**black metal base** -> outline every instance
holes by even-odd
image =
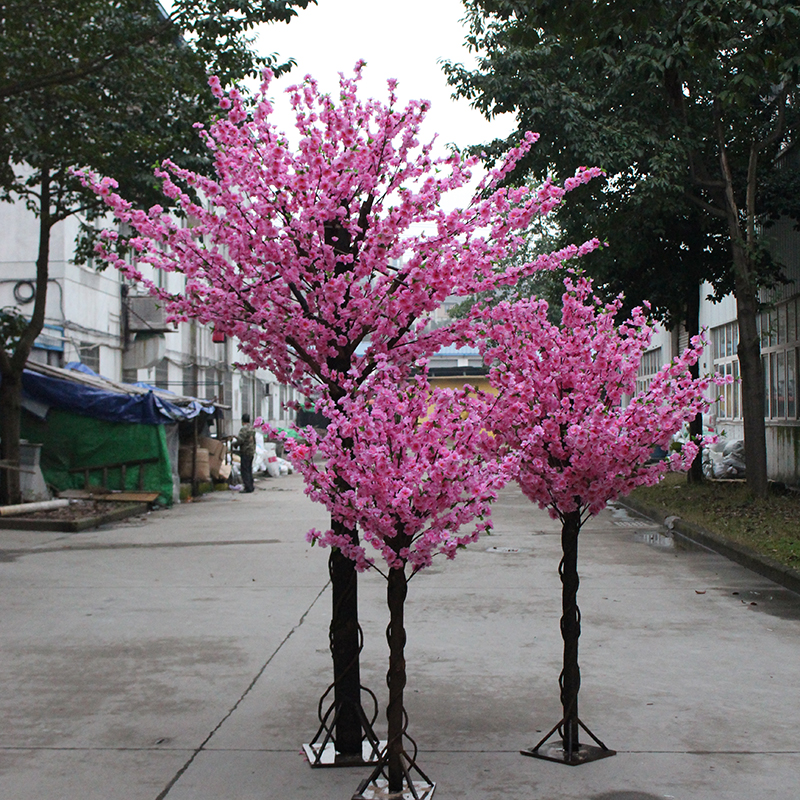
[[[572,717],[569,721],[570,726],[576,723],[597,745],[590,745],[578,743],[576,747],[565,747],[563,736],[564,729],[568,722],[566,718],[560,720],[533,748],[519,751],[522,755],[572,766],[576,766],[616,755],[616,751],[605,746],[579,718]],[[557,731],[560,741],[547,742]]]
[[[582,764],[616,755],[616,751],[603,747],[583,744],[579,744],[578,749],[568,754],[561,742],[554,742],[519,752],[523,755],[573,766]]]
[[[375,694],[364,686],[360,687],[361,695],[369,697],[373,704],[372,715],[368,717],[363,705],[360,701],[352,706],[360,726],[361,753],[342,753],[337,750],[334,733],[343,707],[341,703],[334,701],[323,714],[322,710],[326,699],[334,690],[335,682],[328,687],[319,702],[319,712],[320,726],[310,743],[302,745],[311,768],[372,766],[380,762],[382,753],[386,745],[386,741],[380,741],[374,731],[374,724],[377,718],[378,704]]]
[[[400,752],[400,765],[403,775],[403,787],[401,791],[390,792],[388,786],[388,763],[389,759],[388,746],[382,751],[380,761],[376,764],[370,776],[361,782],[351,800],[430,800],[434,793],[436,784],[428,777],[416,763],[417,747],[413,739],[407,733],[402,736],[407,740],[412,748],[412,754],[405,749]]]

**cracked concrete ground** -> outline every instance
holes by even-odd
[[[0,530],[0,798],[19,800],[322,800],[350,798],[368,769],[311,770],[300,751],[316,730],[317,702],[329,681],[327,554],[305,544],[304,532],[326,524],[324,511],[306,499],[298,476],[260,481],[254,495],[219,493],[194,503],[76,535]],[[419,763],[437,784],[435,799],[640,800],[795,800],[800,794],[800,597],[710,552],[681,545],[654,523],[611,508],[587,524],[581,535],[581,718],[618,756],[574,768],[523,757],[518,750],[532,746],[560,717],[557,683],[561,657],[558,525],[528,503],[516,489],[507,489],[495,507],[496,534],[411,580],[407,604],[408,730],[420,745]],[[361,620],[365,635],[361,678],[382,701],[377,732],[384,732],[386,588],[380,575],[365,574],[359,583]]]

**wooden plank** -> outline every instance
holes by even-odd
[[[98,500],[116,502],[140,502],[153,503],[159,498],[159,492],[113,492],[115,493],[97,494],[93,495],[94,499]]]
[[[109,492],[97,490],[93,491],[71,489],[58,492],[60,498],[93,500],[117,502],[142,502],[153,503],[159,498],[159,492]]]
[[[93,499],[95,495],[91,491],[84,489],[69,489],[69,490],[58,491],[58,497],[70,499]]]

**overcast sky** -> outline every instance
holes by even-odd
[[[309,73],[328,91],[335,89],[339,72],[351,73],[355,62],[360,58],[368,62],[361,85],[364,96],[386,99],[386,79],[397,78],[399,100],[426,99],[432,103],[420,136],[423,142],[438,134],[440,144],[454,143],[460,147],[489,141],[498,136],[505,136],[513,130],[513,117],[488,122],[464,100],[454,101],[438,61],[442,59],[471,64],[474,59],[464,45],[466,27],[460,21],[464,11],[460,0],[409,0],[399,3],[376,0],[318,0],[318,5],[300,11],[290,24],[265,25],[258,39],[258,49],[264,53],[277,53],[282,59],[295,58],[297,66],[275,86],[285,87],[299,81]],[[275,121],[283,130],[291,128],[293,121],[287,104],[276,89]]]

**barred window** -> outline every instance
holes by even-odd
[[[162,358],[156,365],[155,370],[155,386],[161,389],[169,389],[169,364],[166,358]]]
[[[198,369],[196,365],[192,364],[184,366],[182,378],[183,386],[183,395],[191,397],[197,397],[198,385]]]
[[[773,308],[762,312],[760,318],[760,328],[762,359],[765,388],[765,417],[772,419],[798,419],[798,407],[796,391],[800,345],[800,297],[795,297],[788,301],[778,304]]]
[[[83,341],[78,348],[79,352],[80,362],[91,369],[99,375],[100,369],[100,345]]]
[[[246,414],[250,416],[251,420],[253,419],[253,402],[254,380],[253,376],[248,374],[241,377],[241,411],[242,415]]]
[[[717,374],[733,377],[733,383],[724,385],[719,388],[719,414],[721,418],[734,420],[742,418],[741,389],[739,362],[737,353],[739,340],[738,322],[734,321],[711,329],[711,337],[714,369]]]
[[[648,351],[643,354],[637,373],[636,387],[637,393],[646,391],[650,383],[653,378],[663,365],[662,352],[661,346]]]

